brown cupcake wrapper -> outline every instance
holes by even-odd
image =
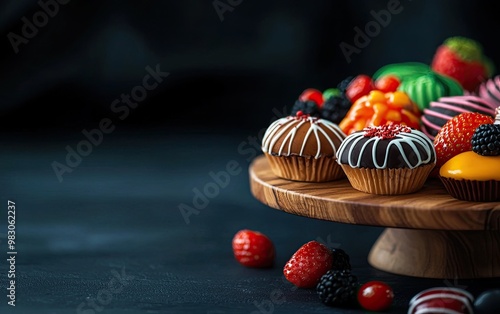
[[[448,193],[453,197],[462,200],[476,202],[489,202],[500,201],[500,181],[492,180],[487,181],[469,180],[459,180],[447,178],[441,176],[440,179]]]
[[[266,156],[272,170],[275,175],[282,178],[295,181],[312,182],[324,182],[336,180],[343,178],[345,175],[342,169],[338,164],[335,157],[319,157],[321,158],[294,156],[275,156],[265,153]]]
[[[394,195],[407,194],[415,192],[422,188],[434,166],[434,164],[423,165],[413,169],[407,168],[392,168],[382,169],[360,168],[353,168],[346,164],[341,165],[349,180],[353,188],[366,193],[382,195]]]

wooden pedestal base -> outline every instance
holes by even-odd
[[[249,169],[251,189],[253,195],[261,202],[273,208],[293,214],[312,218],[352,224],[390,227],[379,238],[373,247],[369,256],[369,262],[373,267],[392,273],[418,277],[450,279],[483,278],[500,277],[500,202],[468,202],[455,199],[448,194],[439,180],[435,179],[428,180],[422,189],[414,193],[404,195],[388,196],[367,194],[353,189],[349,181],[345,179],[322,183],[298,182],[282,179],[274,175],[264,155],[255,159]]]
[[[450,231],[428,230],[418,230],[387,228],[382,234],[372,248],[368,259],[370,264],[375,268],[392,273],[417,277],[459,279],[500,277],[500,231]]]

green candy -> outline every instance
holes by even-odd
[[[340,91],[336,88],[329,88],[323,92],[323,98],[325,101],[332,97],[336,96],[340,96]]]
[[[417,106],[422,110],[429,107],[430,102],[438,100],[441,97],[463,95],[463,89],[459,83],[455,80],[446,76],[439,74],[432,70],[430,66],[426,64],[417,62],[408,62],[404,63],[397,63],[384,66],[375,72],[373,76],[374,80],[387,75],[395,75],[401,82],[398,90],[404,91]]]
[[[383,76],[390,75],[396,76],[400,81],[404,81],[407,77],[418,76],[427,73],[431,70],[430,66],[426,64],[417,62],[408,62],[404,63],[400,63],[390,64],[382,67],[378,70],[375,73],[372,77],[375,80]]]
[[[455,80],[432,71],[427,71],[429,72],[419,75],[414,75],[406,77],[402,82],[398,88],[398,90],[404,91],[417,106],[422,110],[429,107],[430,103],[439,99],[440,97],[455,96],[463,95],[463,90],[460,84]]]

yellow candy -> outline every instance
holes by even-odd
[[[372,103],[378,103],[382,102],[384,103],[386,102],[386,98],[384,93],[378,90],[373,90],[369,93],[368,97],[368,101]]]
[[[407,104],[411,104],[411,100],[410,99],[406,93],[399,91],[393,92],[389,99],[389,103],[390,103],[395,106],[399,107],[403,107],[409,105]]]
[[[401,121],[401,114],[397,111],[393,110],[389,110],[386,115],[386,118],[388,121],[399,122]]]
[[[365,128],[366,124],[366,120],[360,119],[362,120],[357,120],[354,124],[354,128],[352,129],[357,130],[363,130],[361,129]]]
[[[371,120],[373,125],[378,126],[382,123],[382,119],[383,119],[385,114],[388,109],[386,104],[382,103],[377,103],[373,105],[374,113]]]
[[[360,130],[368,126],[378,126],[391,121],[399,123],[404,123],[413,128],[418,128],[420,123],[420,114],[418,109],[405,92],[400,91],[385,93],[379,90],[373,90],[368,94],[361,97],[353,104],[346,116],[339,124],[340,128],[347,134]]]

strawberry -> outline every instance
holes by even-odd
[[[332,268],[333,260],[332,251],[324,245],[316,241],[310,241],[298,249],[289,260],[284,267],[283,272],[287,280],[299,288],[314,288],[325,273]]]
[[[458,115],[446,122],[435,137],[434,142],[434,146],[437,158],[436,168],[440,167],[447,161],[458,154],[463,152],[472,150],[471,139],[477,127],[483,124],[491,124],[495,121],[492,117],[474,112],[466,112]]]
[[[265,235],[257,231],[243,229],[236,233],[232,240],[232,246],[234,255],[237,261],[243,265],[248,267],[263,268],[270,267],[273,265],[275,256],[275,249],[271,240]]]
[[[345,93],[348,99],[353,103],[362,96],[367,95],[370,91],[374,89],[373,81],[368,75],[360,74],[353,79],[346,88]]]
[[[483,53],[481,45],[472,39],[461,37],[450,37],[443,44],[438,47],[434,56],[431,67],[435,71],[441,74],[446,75],[458,81],[464,89],[470,92],[476,91],[480,83],[491,77],[493,70],[493,66],[491,62]]]

